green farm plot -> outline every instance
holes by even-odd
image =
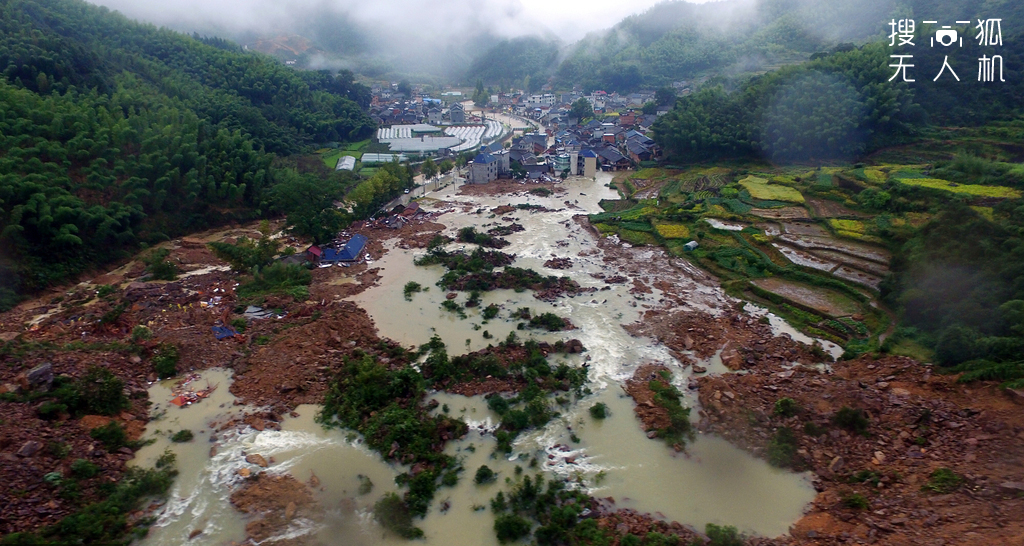
[[[931,178],[899,178],[899,182],[906,185],[917,186],[980,197],[1000,198],[1009,199],[1016,199],[1022,196],[1021,191],[1011,188],[1003,186],[990,186],[967,184],[957,184],[946,180]]]
[[[796,203],[804,203],[805,200],[802,194],[797,190],[787,186],[775,184],[771,184],[765,179],[752,176],[749,176],[739,182],[750,194],[755,199],[767,201],[780,201]]]

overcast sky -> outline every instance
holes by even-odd
[[[389,32],[415,27],[421,30],[454,35],[471,30],[479,25],[487,25],[496,35],[517,36],[549,30],[566,42],[576,41],[590,31],[608,28],[630,14],[642,12],[660,0],[444,0],[440,1],[404,0],[88,0],[119,11],[130,17],[183,30],[194,28],[222,28],[230,32],[252,31],[265,32],[285,31],[304,14],[329,10],[346,14],[356,21]]]

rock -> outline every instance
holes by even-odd
[[[257,465],[264,468],[268,467],[268,463],[264,457],[258,454],[251,454],[247,455],[245,459],[248,463]]]
[[[1016,495],[1024,492],[1024,482],[1004,482],[999,485],[1000,491],[1007,494]]]
[[[280,393],[284,394],[295,391],[300,390],[300,388],[297,384],[293,383],[285,383],[280,385],[278,389]]]
[[[581,341],[577,339],[570,339],[566,344],[566,351],[571,354],[576,354],[584,352],[584,347]]]
[[[1024,389],[1005,389],[1006,394],[1016,403],[1024,405]]]
[[[242,468],[238,470],[238,475],[244,478],[247,478],[251,476],[251,472],[250,469],[246,468]]]
[[[191,540],[200,535],[203,533],[203,529],[193,529],[189,534],[188,539]]]
[[[285,509],[285,520],[291,520],[294,516],[297,509],[296,503],[294,501],[290,501],[287,505]]]
[[[844,463],[844,458],[837,456],[833,458],[828,467],[829,471],[833,473],[837,473],[842,468]]]
[[[19,388],[17,385],[10,383],[5,383],[0,386],[0,394],[12,393],[17,392]]]
[[[874,454],[874,459],[878,460],[878,464],[882,464],[886,461],[886,457],[884,453],[880,451],[876,451]]]
[[[740,370],[743,366],[743,360],[740,355],[737,347],[735,343],[731,341],[729,341],[722,350],[721,355],[721,359],[724,365],[731,370]]]
[[[135,455],[134,454],[134,452],[128,447],[122,447],[117,450],[118,454],[119,453],[131,456]]]
[[[54,379],[52,364],[48,363],[44,363],[31,369],[27,372],[26,377],[30,389],[48,391]]]
[[[707,372],[707,368],[695,364],[691,366],[693,373],[702,374]]]
[[[682,340],[684,348],[687,350],[691,350],[694,344],[694,342],[691,336],[689,335],[685,335]]]
[[[652,430],[647,432],[647,437],[648,439],[652,439],[656,438],[658,434],[656,430]]]
[[[40,442],[31,440],[24,443],[17,453],[17,456],[22,457],[31,457],[39,451],[44,445]]]

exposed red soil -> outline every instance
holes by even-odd
[[[265,472],[260,472],[247,479],[245,484],[231,494],[230,500],[235,508],[250,518],[246,525],[247,540],[258,544],[280,533],[288,527],[289,522],[297,518],[318,519],[320,511],[308,487],[289,475],[269,475]],[[309,537],[300,537],[296,539],[276,540],[274,544],[296,545],[310,543]]]
[[[635,402],[634,412],[640,420],[645,431],[654,431],[672,426],[668,410],[654,402],[655,392],[649,388],[649,383],[654,380],[665,381],[661,374],[665,372],[672,373],[665,365],[646,364],[639,367],[631,378],[626,381],[625,389],[627,393]]]
[[[820,544],[867,543],[900,545],[933,544],[1024,544],[1024,411],[994,385],[959,385],[953,376],[933,375],[931,368],[903,357],[865,358],[835,364],[833,374],[798,368],[789,371],[775,364],[763,365],[745,375],[700,378],[701,430],[719,434],[756,455],[764,456],[772,433],[783,425],[793,430],[798,441],[798,464],[816,473],[815,488],[820,492],[809,513],[792,527],[792,535],[772,542],[779,544]],[[864,436],[835,426],[830,419],[844,406],[865,411],[870,424]],[[965,481],[952,493],[938,494],[922,489],[937,468],[949,468]],[[802,410],[793,417],[780,417],[773,412],[775,402],[784,396],[795,400]],[[862,494],[870,505],[865,511],[845,507],[841,499],[852,494]],[[875,472],[880,483],[851,483],[850,476],[860,471]],[[808,422],[826,431],[817,437],[804,432]]]
[[[652,309],[644,313],[642,320],[624,327],[633,335],[651,337],[666,345],[678,359],[684,362],[692,361],[683,351],[690,351],[699,358],[706,359],[722,349],[721,360],[729,369],[754,368],[769,365],[795,362],[810,364],[829,359],[822,353],[805,344],[793,340],[788,335],[774,336],[769,325],[748,314],[732,309],[716,317],[708,313],[696,311],[663,309]]]

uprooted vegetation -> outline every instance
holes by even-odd
[[[413,516],[424,516],[437,489],[449,473],[454,476],[462,469],[454,458],[443,453],[444,444],[467,433],[465,422],[442,415],[433,417],[422,403],[426,392],[424,377],[408,364],[408,355],[398,346],[392,356],[393,364],[385,364],[368,354],[345,361],[325,397],[323,408],[316,419],[326,426],[343,426],[357,431],[364,436],[369,447],[379,452],[386,459],[412,465],[412,471],[401,474],[396,481],[409,487],[401,500]]]
[[[669,369],[660,365],[644,365],[637,370],[631,379],[627,381],[626,390],[636,403],[635,412],[642,422],[649,438],[660,438],[677,450],[682,450],[687,440],[692,440],[695,434],[689,422],[689,408],[684,408],[681,403],[682,395],[675,386],[671,384],[672,375]]]
[[[457,391],[457,386],[498,380],[523,393],[507,402],[510,423],[498,432],[508,446],[521,429],[542,425],[555,414],[546,395],[555,390],[574,391],[580,396],[587,371],[561,364],[552,369],[539,343],[520,344],[512,335],[502,346],[450,359],[444,344],[436,335],[416,353],[410,353],[398,346],[390,347],[387,362],[368,354],[356,355],[344,362],[325,397],[323,409],[316,419],[326,426],[343,426],[357,431],[365,437],[367,445],[387,459],[410,465],[411,469],[397,478],[396,482],[408,488],[402,496],[380,501],[378,518],[390,529],[404,537],[419,537],[423,533],[411,524],[412,518],[425,515],[438,487],[455,485],[463,469],[458,460],[443,451],[446,442],[463,436],[467,431],[466,424],[443,413],[433,414],[424,402],[427,387]],[[409,364],[423,355],[422,374]],[[567,350],[562,343],[558,349]]]
[[[448,290],[469,291],[489,291],[499,289],[512,289],[517,291],[534,290],[539,299],[552,299],[564,293],[576,294],[581,290],[579,284],[566,277],[544,276],[531,269],[511,267],[515,259],[515,255],[494,251],[488,251],[478,248],[469,254],[461,251],[449,252],[438,246],[430,250],[428,254],[415,260],[415,264],[420,266],[443,265],[449,270],[438,282],[438,286]],[[495,272],[494,268],[505,268],[500,272]]]

